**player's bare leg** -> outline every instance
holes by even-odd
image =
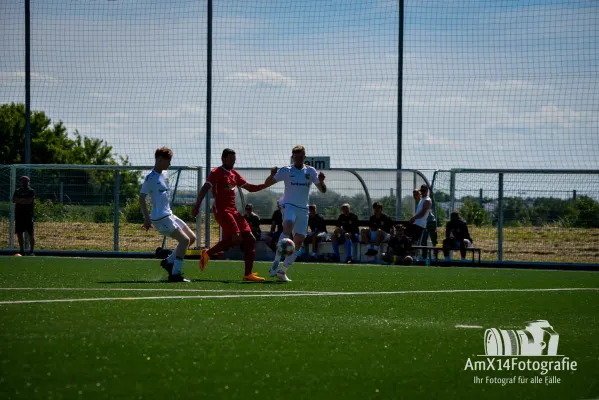
[[[241,233],[241,238],[244,244],[243,248],[244,252],[244,260],[245,270],[243,279],[244,281],[263,282],[264,278],[258,276],[257,272],[252,272],[256,252],[255,249],[255,245],[256,241],[254,235],[250,232],[245,231]]]
[[[269,271],[269,275],[272,277],[276,276],[280,261],[282,256],[279,248],[279,244],[283,239],[290,238],[291,234],[293,230],[293,221],[289,220],[283,220],[283,231],[279,237],[279,241],[276,246],[276,251],[275,258],[272,265],[271,269]]]
[[[297,232],[294,236],[295,251],[291,255],[286,257],[282,267],[277,270],[276,273],[279,280],[287,282],[292,282],[286,275],[287,269],[291,266],[298,256],[301,247],[305,239],[305,235],[297,234]]]
[[[173,266],[171,275],[169,277],[169,282],[190,282],[187,280],[182,277],[182,273],[183,263],[186,251],[190,243],[190,239],[185,233],[182,229],[177,229],[170,234],[170,237],[178,241],[178,244],[175,249],[175,258]]]

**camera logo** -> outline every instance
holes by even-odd
[[[557,355],[559,335],[546,320],[529,321],[523,330],[509,330],[490,328],[485,331],[484,339],[485,353],[489,356],[553,356]]]

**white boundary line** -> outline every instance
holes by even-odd
[[[0,305],[17,304],[46,303],[73,302],[107,301],[122,300],[152,300],[175,299],[212,299],[216,298],[273,297],[298,297],[321,296],[344,296],[367,295],[419,294],[458,293],[476,293],[499,292],[548,292],[571,291],[599,291],[599,288],[546,288],[544,289],[475,289],[453,290],[388,291],[384,292],[293,292],[279,291],[277,294],[270,291],[257,294],[253,291],[245,291],[246,294],[201,295],[183,296],[179,295],[138,297],[90,298],[66,299],[30,300],[22,300],[0,301]],[[74,290],[89,290],[82,288]],[[116,290],[108,288],[107,290]],[[121,290],[124,288],[115,288]]]
[[[38,290],[43,291],[142,291],[165,292],[214,292],[237,293],[251,293],[255,292],[262,293],[320,293],[315,291],[291,291],[283,290],[285,291],[277,290],[245,290],[241,289],[237,290],[221,289],[184,289],[170,288],[166,289],[158,288],[112,288],[108,287],[104,288],[62,288],[58,287],[54,288],[26,288],[0,287],[0,291],[34,291]]]

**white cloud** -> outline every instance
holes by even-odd
[[[294,86],[296,83],[294,79],[287,77],[280,73],[267,68],[259,68],[252,72],[238,72],[233,75],[234,79],[239,80],[253,84],[262,84],[274,86]]]
[[[25,71],[16,71],[4,72],[0,71],[0,84],[6,84],[16,82],[25,82]],[[36,73],[30,73],[30,77],[32,81],[44,83],[49,84],[55,83],[56,79],[55,77],[48,75]]]

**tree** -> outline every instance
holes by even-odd
[[[599,203],[588,196],[580,196],[576,201],[573,206],[570,207],[570,213],[567,218],[573,220],[573,226],[587,228],[599,228]]]
[[[479,203],[471,200],[465,200],[462,206],[459,211],[463,219],[469,224],[479,227],[488,223],[489,221],[488,213],[486,211]]]
[[[102,140],[83,136],[75,129],[74,140],[70,138],[62,121],[53,124],[43,111],[31,111],[31,164],[61,164],[106,165],[129,165],[128,159],[114,155],[112,147]],[[47,170],[36,186],[45,185],[50,190],[38,192],[52,193],[57,191],[52,189],[60,183],[69,188],[68,195],[72,202],[85,202],[89,197],[89,193],[102,196],[104,202],[112,201],[115,174],[111,171],[87,170],[72,171],[56,170]],[[25,162],[25,105],[12,103],[0,105],[0,133],[4,139],[0,146],[0,162],[7,164],[21,164]],[[128,198],[136,196],[141,176],[141,172],[120,171],[121,200],[124,204]]]

